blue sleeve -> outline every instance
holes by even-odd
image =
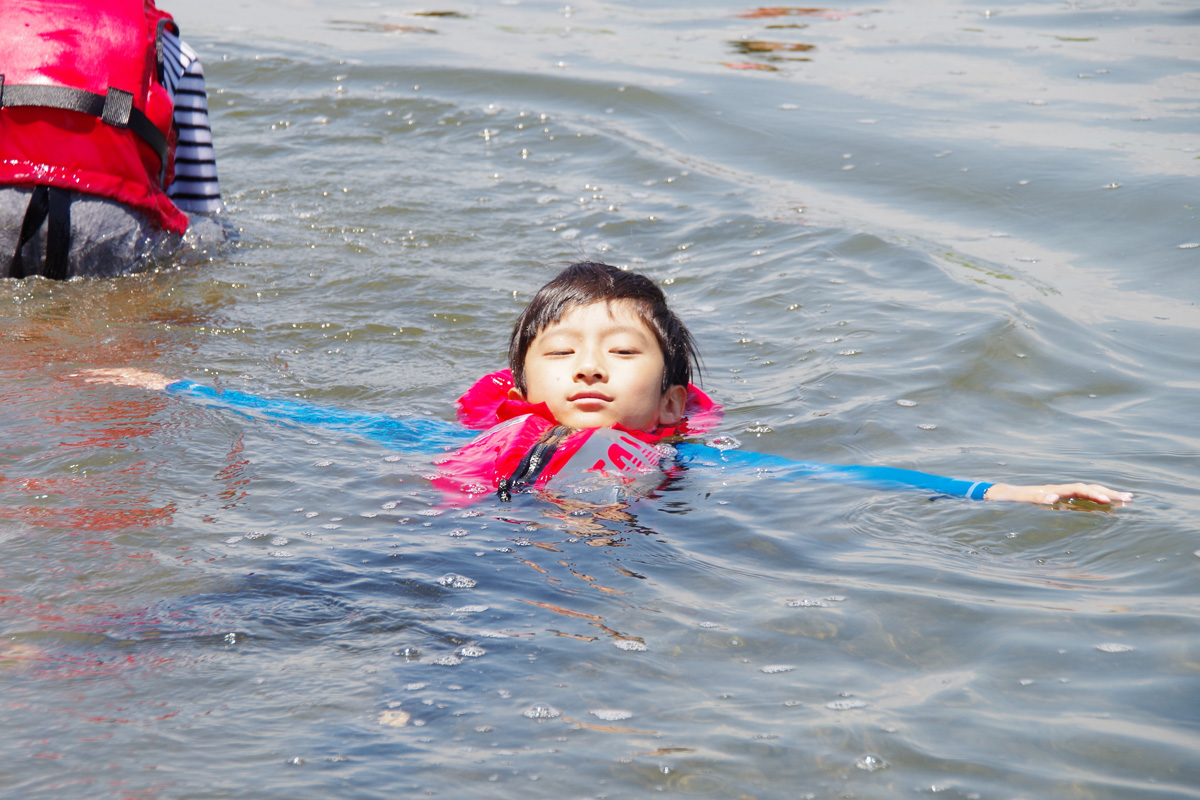
[[[679,463],[712,466],[724,466],[748,472],[763,471],[773,477],[785,480],[808,478],[849,482],[883,488],[912,488],[981,501],[992,483],[962,480],[914,471],[887,467],[830,465],[813,462],[795,461],[781,457],[737,450],[723,450],[692,443],[682,443],[676,446]]]
[[[201,399],[234,410],[252,412],[275,421],[353,434],[399,450],[424,453],[436,453],[455,447],[473,438],[476,434],[455,424],[424,417],[401,418],[348,411],[307,402],[266,398],[235,391],[222,391],[190,381],[179,381],[168,385],[164,391],[172,394]]]

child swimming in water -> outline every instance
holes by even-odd
[[[503,502],[526,490],[558,494],[580,494],[596,484],[617,488],[617,497],[648,492],[662,482],[661,462],[671,458],[682,464],[746,465],[784,477],[802,476],[919,488],[971,498],[1049,504],[1079,500],[1116,507],[1132,501],[1132,495],[1087,482],[1026,485],[965,481],[892,468],[823,465],[681,442],[687,436],[712,430],[721,409],[690,381],[697,354],[691,333],[668,306],[661,289],[646,277],[598,262],[573,263],[540,289],[516,322],[509,345],[509,369],[483,377],[458,401],[459,420],[466,428],[485,431],[460,448],[435,460],[440,470],[433,480],[451,502],[467,502],[494,492]],[[427,442],[436,428],[445,444],[462,440],[432,420],[384,418],[334,411],[303,403],[265,399],[234,392],[221,392],[187,381],[172,382],[159,374],[130,369],[88,370],[86,379],[194,395],[237,407],[254,408],[276,419],[348,430],[406,448]]]

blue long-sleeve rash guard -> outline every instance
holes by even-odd
[[[253,411],[278,422],[323,428],[352,434],[399,450],[424,453],[438,453],[464,444],[479,434],[453,423],[422,417],[401,418],[343,410],[301,401],[266,398],[235,391],[222,391],[190,381],[177,381],[165,387],[168,393],[201,399],[235,410]],[[838,481],[883,488],[909,488],[978,500],[982,499],[992,483],[957,479],[890,467],[822,464],[739,450],[715,448],[700,444],[686,442],[675,445],[678,464],[713,466],[785,480],[806,478]]]

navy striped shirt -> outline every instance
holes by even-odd
[[[179,134],[175,154],[175,178],[166,193],[180,209],[190,212],[219,212],[222,206],[207,106],[206,86],[202,67],[195,51],[168,29],[162,32],[163,60],[162,82],[174,100],[174,120]]]

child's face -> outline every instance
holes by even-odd
[[[673,386],[663,393],[664,358],[655,336],[626,300],[608,304],[601,302],[570,308],[558,322],[541,331],[533,341],[525,357],[526,400],[533,403],[545,402],[558,423],[577,429],[608,427],[618,423],[632,430],[648,431],[680,421],[686,398],[686,387]]]

